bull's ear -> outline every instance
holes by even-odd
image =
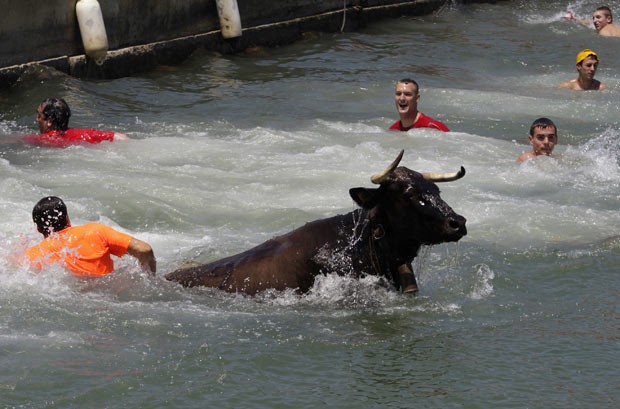
[[[376,194],[379,189],[375,188],[370,189],[368,188],[359,187],[357,188],[351,188],[349,191],[350,195],[355,202],[361,207],[366,209],[370,209],[376,206]]]

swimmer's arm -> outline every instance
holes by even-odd
[[[570,21],[574,21],[585,26],[587,26],[593,28],[593,20],[591,19],[582,19],[576,18],[576,17],[573,11],[569,9],[566,14],[561,18],[564,20]]]
[[[128,140],[129,138],[126,134],[117,132],[114,132],[114,136],[113,140],[115,141],[122,140]]]
[[[593,21],[590,19],[577,19],[574,21],[578,22],[578,23],[590,28],[594,28]]]
[[[148,269],[155,276],[156,268],[156,260],[151,246],[147,243],[142,241],[132,237],[128,248],[127,253],[136,258],[144,268]]]

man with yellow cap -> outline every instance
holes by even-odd
[[[608,86],[593,78],[597,70],[599,62],[597,53],[596,53],[590,49],[584,49],[576,55],[576,67],[578,74],[577,78],[564,82],[559,85],[561,88],[565,88],[582,91],[589,90],[603,90],[608,88]]]

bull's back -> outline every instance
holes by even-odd
[[[230,292],[241,292],[252,294],[268,289],[283,290],[287,288],[295,288],[302,292],[306,292],[312,286],[314,279],[320,268],[314,260],[317,251],[327,243],[334,240],[340,226],[339,220],[342,216],[320,220],[309,223],[291,232],[267,241],[247,251],[203,265],[176,270],[166,275],[166,279],[177,282],[187,287],[202,286],[213,287]]]

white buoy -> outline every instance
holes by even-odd
[[[231,38],[240,37],[242,34],[242,27],[237,2],[236,0],[216,0],[216,3],[219,17],[222,36],[225,38]]]
[[[100,6],[97,0],[78,0],[76,4],[76,13],[85,52],[89,56],[99,65],[103,64],[107,54],[108,48],[108,41],[104,22]]]

